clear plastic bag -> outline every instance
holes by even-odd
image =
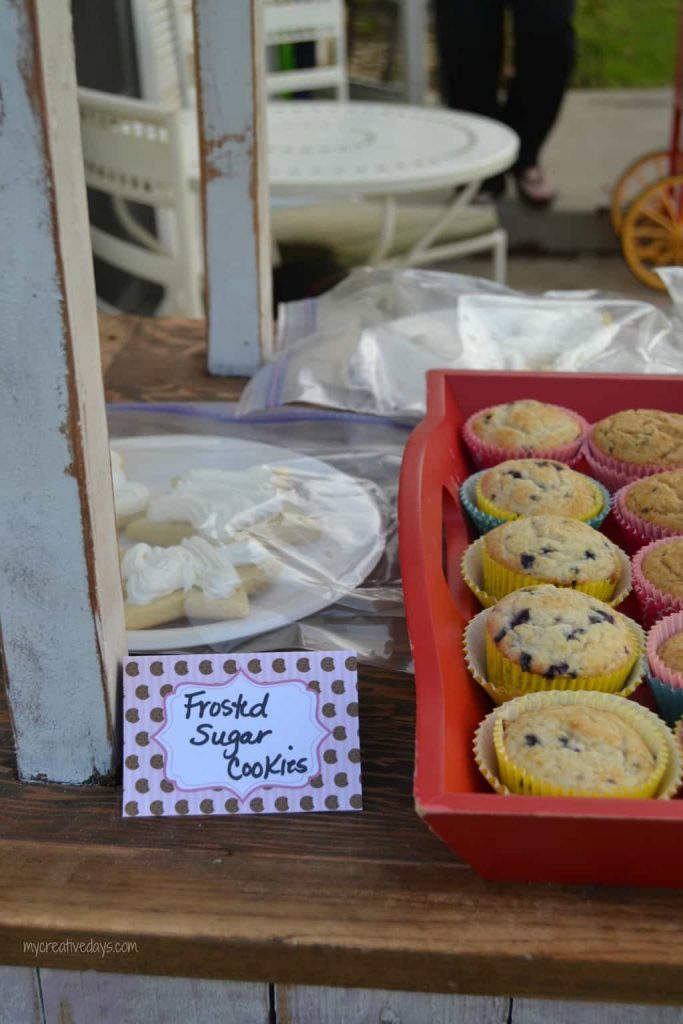
[[[380,271],[365,269],[357,272],[319,299],[290,304],[281,309],[276,358],[261,368],[249,383],[237,408],[240,414],[287,403],[303,402],[415,420],[424,414],[424,374],[432,368],[547,370],[596,372],[683,373],[683,325],[677,316],[670,317],[655,306],[593,291],[555,292],[530,297],[476,277],[421,271]],[[680,269],[671,268],[661,274],[675,295],[683,294]]]
[[[237,420],[231,403],[196,403],[172,405],[118,405],[108,408],[111,448],[122,457],[118,480],[119,512],[124,486],[141,485],[150,491],[121,534],[127,604],[144,602],[131,616],[140,627],[129,634],[130,650],[175,650],[201,647],[217,651],[357,649],[360,662],[409,672],[411,668],[399,573],[396,510],[399,468],[408,430],[394,422],[351,414],[285,409]],[[181,590],[182,613],[171,599],[169,608],[154,602],[171,578]],[[184,525],[184,539],[164,530]],[[146,624],[150,614],[168,617],[155,625]]]

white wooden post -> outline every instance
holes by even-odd
[[[268,171],[264,138],[265,54],[260,0],[194,0],[195,36],[200,133],[200,141],[205,241],[206,299],[208,326],[208,369],[213,374],[250,376],[270,351],[272,340],[271,289],[271,261],[268,202]]]
[[[20,778],[78,783],[110,773],[117,667],[126,649],[86,203],[77,108],[69,0],[0,0],[0,436],[2,440],[2,485],[0,489],[0,616],[3,652]]]
[[[426,0],[402,0],[402,33],[404,64],[405,92],[407,103],[421,105],[425,103],[427,88],[427,72],[425,56],[427,25],[427,7]]]

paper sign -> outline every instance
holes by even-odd
[[[181,654],[128,657],[124,665],[124,783],[123,812],[126,817],[300,812],[362,809],[361,791],[356,658],[352,651],[307,653],[283,652],[231,655]]]

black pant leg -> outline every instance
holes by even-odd
[[[575,45],[572,21],[575,4],[574,0],[512,0],[515,42],[514,51],[515,74],[508,90],[508,98],[502,117],[520,135],[520,150],[516,170],[521,171],[537,163],[540,150],[556,119],[574,66]]]
[[[443,101],[448,107],[500,119],[498,91],[502,51],[504,0],[435,0],[435,22],[440,64]]]

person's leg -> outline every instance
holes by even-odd
[[[497,119],[501,118],[498,94],[502,52],[504,0],[435,0],[435,23],[439,57],[442,100],[448,107]],[[498,196],[505,190],[504,178],[501,174],[485,183],[486,191]]]
[[[514,52],[515,74],[508,91],[508,98],[503,114],[504,120],[520,135],[520,151],[515,170],[517,177],[537,166],[541,148],[555,121],[573,69],[575,49],[572,19],[576,0],[512,0],[515,39]]]
[[[440,65],[441,84],[443,101],[448,107],[499,119],[498,88],[502,50],[503,0],[435,0],[435,23]]]

